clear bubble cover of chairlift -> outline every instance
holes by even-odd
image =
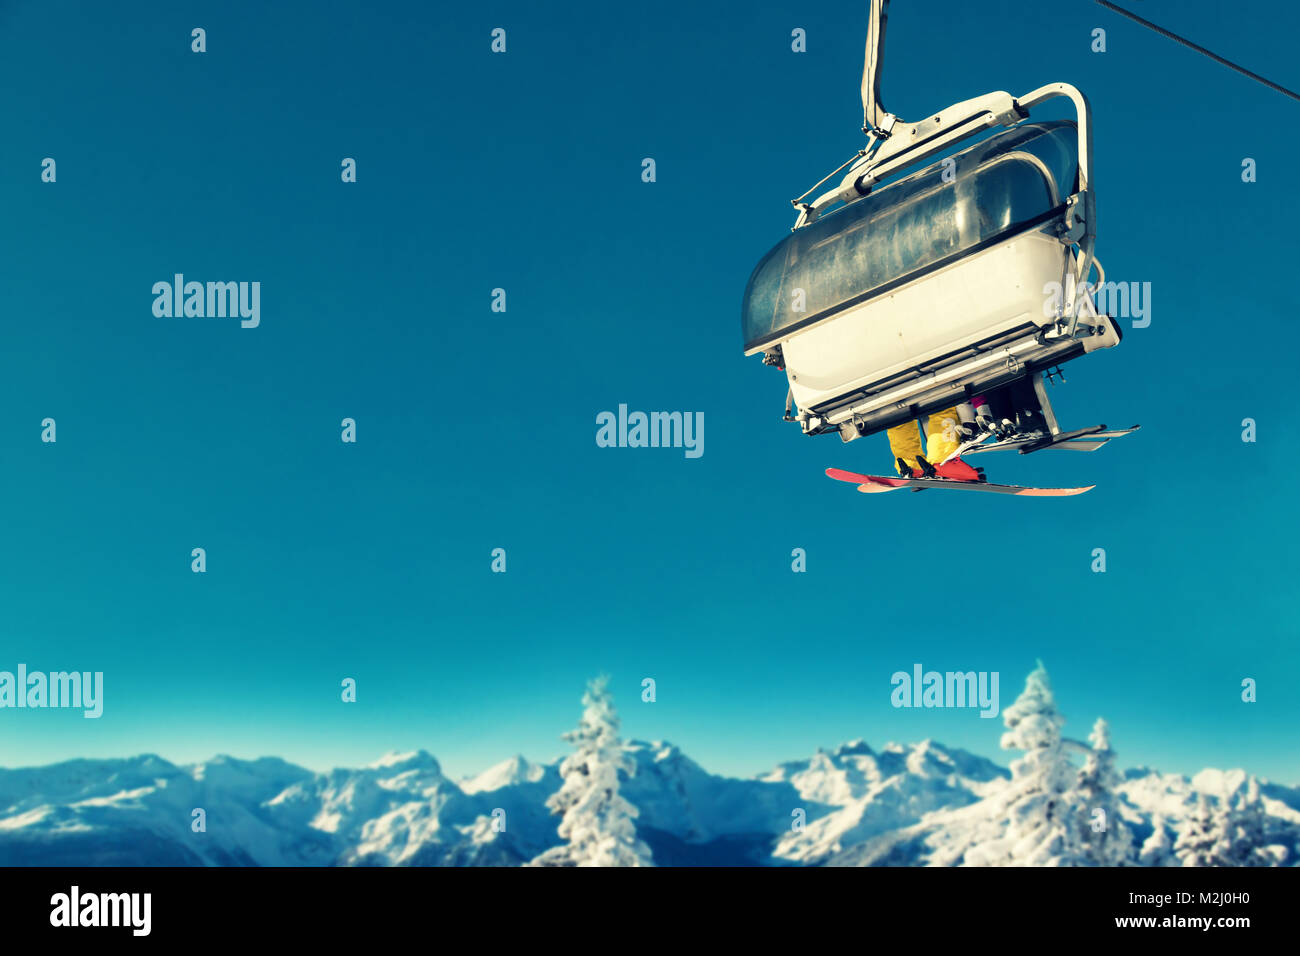
[[[755,269],[745,291],[742,316],[744,346],[747,351],[778,340],[793,327],[815,323],[1027,229],[1035,228],[1062,215],[1064,200],[1076,190],[1078,136],[1074,122],[1025,123],[960,152],[930,166],[843,207],[794,232],[764,256]],[[803,311],[796,311],[798,289],[803,289]]]

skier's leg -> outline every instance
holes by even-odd
[[[982,397],[986,400],[982,409],[976,413],[989,421],[999,440],[1011,437],[1015,433],[1016,405],[1014,398],[1015,382],[986,392]]]
[[[961,445],[960,416],[956,406],[930,415],[926,423],[926,445],[925,456],[931,464],[937,464],[956,451]]]
[[[901,459],[907,469],[906,476],[911,478],[911,469],[918,467],[917,458],[923,451],[919,428],[916,421],[912,420],[888,429],[887,433],[892,455],[895,460],[895,469],[901,474],[905,474],[896,463]]]
[[[961,429],[961,415],[959,409],[955,407],[932,414],[926,424],[926,438],[927,458],[923,458],[921,466],[927,477],[938,477],[966,481],[984,481],[982,471],[967,464],[959,457],[954,457],[945,463],[945,459],[957,452],[963,441]]]
[[[962,403],[955,407],[960,420],[958,431],[959,440],[963,443],[970,441],[977,437],[981,432],[986,431],[985,422],[981,420],[980,415],[986,409],[983,396],[972,396],[969,402]]]

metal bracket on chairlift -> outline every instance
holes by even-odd
[[[886,113],[878,118],[874,126],[863,125],[863,132],[867,135],[882,142],[889,138],[899,118],[893,114]]]
[[[1066,201],[1066,208],[1062,231],[1058,237],[1063,244],[1071,245],[1080,242],[1088,232],[1087,207],[1085,191],[1070,196]]]

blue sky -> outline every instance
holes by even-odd
[[[890,18],[885,104],[907,118],[995,88],[1020,93],[1057,79],[1080,86],[1094,103],[1101,257],[1110,278],[1153,283],[1152,322],[1115,349],[1070,365],[1056,411],[1070,425],[1143,423],[1143,432],[1093,455],[986,459],[995,481],[1099,486],[1086,496],[1061,501],[944,494],[861,496],[821,472],[888,468],[883,435],[845,446],[781,422],[784,377],[741,354],[738,304],[751,267],[791,226],[788,202],[858,148],[865,2],[658,6],[496,4],[488,13],[431,4],[145,3],[122,9],[58,2],[0,3],[0,87],[6,90],[0,165],[0,403],[5,492],[0,510],[0,669],[104,671],[105,714],[0,710],[0,765],[151,752],[179,761],[273,753],[317,768],[365,763],[392,749],[428,748],[452,774],[473,773],[518,751],[538,760],[561,754],[585,679],[608,671],[628,736],[673,740],[712,771],[747,774],[836,742],[936,739],[996,757],[1001,724],[966,710],[894,710],[889,675],[912,667],[1000,671],[1003,707],[1041,656],[1075,737],[1106,715],[1122,763],[1182,772],[1229,765],[1295,783],[1300,745],[1294,569],[1296,425],[1288,410],[1293,370],[1295,103],[1084,0],[1057,3],[900,0]],[[1296,12],[1278,0],[1228,18],[1209,0],[1130,0],[1134,10],[1286,85],[1300,85],[1289,38]],[[260,280],[262,323],[153,317],[151,286],[180,272],[195,280]],[[618,408],[704,412],[705,454],[596,447],[595,415]],[[1240,703],[1241,678],[1259,680],[1259,702]],[[340,183],[341,158],[357,158],[358,182]],[[208,573],[190,573],[191,548],[207,549]],[[359,681],[357,704],[338,700],[343,677]],[[507,54],[489,53],[492,28],[507,29]],[[507,548],[508,573],[489,572],[494,547]],[[790,573],[793,547],[807,549],[808,573]],[[206,28],[208,53],[189,52],[194,26]],[[342,418],[358,421],[357,444],[339,441]],[[789,52],[794,27],[808,31],[808,53]],[[44,417],[57,419],[57,444],[38,440]],[[1240,441],[1242,418],[1258,420],[1258,443]],[[1092,28],[1108,30],[1108,52],[1090,52]],[[639,701],[641,678],[657,680],[657,702]],[[57,183],[39,181],[43,157],[57,160]],[[1241,182],[1242,158],[1258,161],[1258,183]],[[1108,573],[1090,573],[1095,547],[1107,549]],[[506,288],[508,311],[491,312],[491,289]],[[640,181],[642,158],[656,159],[658,182]]]

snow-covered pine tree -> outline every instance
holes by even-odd
[[[1185,821],[1174,847],[1182,866],[1276,866],[1282,864],[1287,852],[1285,845],[1272,845],[1267,830],[1267,818],[1263,810],[1257,778],[1251,777],[1244,793],[1226,794],[1213,806],[1203,794],[1199,795],[1196,810]]]
[[[1173,851],[1173,843],[1167,830],[1164,816],[1156,813],[1152,819],[1153,831],[1143,843],[1139,853],[1138,862],[1140,866],[1157,867],[1178,865],[1178,861]]]
[[[577,728],[563,736],[577,748],[560,765],[563,786],[546,801],[553,813],[563,815],[557,833],[569,842],[548,850],[530,862],[534,866],[654,866],[650,850],[637,836],[634,821],[638,814],[637,808],[619,794],[619,772],[635,773],[635,765],[623,752],[618,733],[619,723],[605,676],[590,681],[583,698],[584,712]]]
[[[1198,794],[1196,810],[1184,820],[1174,845],[1174,852],[1183,867],[1198,867],[1222,865],[1220,858],[1230,842],[1226,831],[1227,817],[1225,808],[1212,806],[1204,794]]]
[[[1121,780],[1115,766],[1115,756],[1110,744],[1109,726],[1104,719],[1098,718],[1089,737],[1092,746],[1078,775],[1076,784],[1081,842],[1085,863],[1097,866],[1118,866],[1131,863],[1133,854],[1133,835],[1120,816],[1117,789]]]
[[[1257,867],[1278,866],[1285,858],[1287,851],[1283,845],[1271,845],[1257,778],[1251,776],[1245,791],[1239,794],[1227,814],[1226,828],[1228,840],[1220,865]]]
[[[991,819],[977,831],[962,858],[963,865],[1080,865],[1085,862],[1077,825],[1077,795],[1072,791],[1076,773],[1062,745],[1061,728],[1065,722],[1057,709],[1046,670],[1040,661],[1026,680],[1025,689],[1003,715],[1008,731],[1002,736],[1001,747],[1026,751],[1011,766],[1012,777],[996,819]]]

